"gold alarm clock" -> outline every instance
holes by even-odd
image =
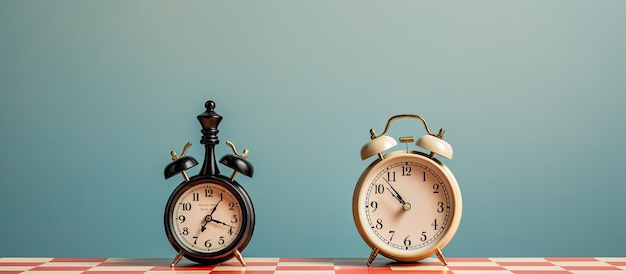
[[[370,265],[378,254],[400,262],[415,262],[436,254],[441,263],[448,265],[442,250],[454,236],[460,223],[462,212],[462,200],[459,186],[453,174],[435,155],[451,159],[453,154],[452,146],[443,140],[444,130],[440,129],[439,134],[432,134],[424,118],[417,115],[404,114],[391,117],[388,121],[382,134],[377,135],[373,129],[370,130],[371,140],[361,148],[361,160],[377,155],[377,159],[364,170],[358,181],[354,190],[352,208],[354,221],[359,234],[372,250],[366,265]],[[426,150],[425,152],[409,150],[407,144],[415,141],[413,136],[400,137],[398,141],[406,144],[406,149],[391,152],[385,155],[381,153],[399,144],[394,138],[387,135],[389,127],[394,120],[407,118],[419,120],[423,125],[427,134],[417,139],[416,145]]]

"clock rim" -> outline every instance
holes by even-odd
[[[355,225],[361,237],[371,249],[378,249],[378,253],[388,258],[401,262],[413,262],[421,260],[431,256],[436,252],[437,248],[442,249],[447,245],[456,233],[462,216],[462,198],[460,188],[456,179],[448,167],[437,159],[428,157],[430,156],[420,151],[403,151],[394,151],[384,155],[382,161],[379,157],[365,169],[358,180],[353,193],[352,208],[353,217]],[[368,178],[377,167],[384,166],[393,159],[407,156],[416,158],[426,162],[430,161],[431,165],[438,169],[448,182],[450,187],[450,196],[455,205],[451,213],[450,222],[448,228],[437,242],[424,248],[416,250],[408,255],[409,251],[404,254],[395,253],[391,247],[377,244],[375,239],[372,239],[366,231],[367,224],[362,221],[359,206],[362,203],[359,201],[360,193],[367,190],[365,179]]]
[[[201,264],[216,264],[230,259],[235,256],[235,250],[242,252],[251,240],[254,231],[255,223],[255,219],[254,208],[251,200],[245,189],[235,181],[231,181],[229,178],[219,175],[197,175],[186,181],[181,182],[171,194],[166,204],[164,214],[164,226],[166,235],[173,248],[178,252],[183,252],[183,256],[188,259]],[[192,250],[185,246],[175,234],[172,227],[172,212],[176,203],[182,194],[187,190],[200,184],[206,184],[217,184],[225,188],[230,191],[240,204],[242,208],[242,221],[244,224],[241,229],[239,234],[229,246],[217,252],[200,252]]]

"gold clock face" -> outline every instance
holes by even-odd
[[[229,249],[239,238],[244,224],[242,207],[239,201],[231,191],[220,184],[212,183],[200,183],[183,190],[174,203],[169,218],[172,235],[176,238],[179,244],[189,250],[201,254],[213,254]]]
[[[383,160],[377,161],[368,167],[359,180],[355,189],[353,200],[353,212],[355,223],[360,234],[370,247],[379,249],[381,254],[399,261],[416,261],[432,255],[436,248],[443,248],[456,232],[461,216],[461,197],[457,182],[454,177],[444,165],[418,152],[409,153],[402,151],[397,151],[386,155]]]

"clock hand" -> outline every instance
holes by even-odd
[[[411,207],[410,203],[405,202],[401,196],[393,186],[384,178],[382,179],[388,184],[390,188],[387,188],[390,192],[391,195],[399,201],[402,205],[403,210],[408,211]]]
[[[216,210],[218,206],[221,201],[222,200],[219,200],[214,207],[209,215],[212,215]]]
[[[390,192],[392,196],[398,200],[401,204],[406,204],[400,195],[395,189],[387,180],[383,178],[383,180],[387,183],[390,188],[387,188]]]
[[[218,206],[221,201],[221,200],[217,202],[211,212],[210,214],[205,217],[205,222],[201,227],[201,232],[204,232],[206,230],[206,226],[212,219],[212,215],[216,210]]]
[[[221,224],[225,226],[227,226],[233,228],[233,226],[227,224],[221,221],[214,219],[211,220],[211,221],[216,223]]]
[[[210,222],[215,222],[215,223],[230,227],[230,228],[234,228],[234,227],[223,222],[212,218],[211,215],[207,215],[205,218],[205,224],[201,226],[201,232],[202,232],[206,230],[206,225]]]
[[[201,226],[201,232],[204,232],[206,229],[206,225],[212,220],[212,216],[210,215],[206,215],[204,219],[205,219],[205,223]]]

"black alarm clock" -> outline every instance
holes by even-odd
[[[199,164],[193,157],[185,156],[187,150],[191,145],[191,141],[185,145],[180,156],[171,150],[172,162],[167,165],[164,171],[164,175],[166,179],[178,174],[182,175],[184,179],[174,190],[166,203],[164,217],[164,225],[167,238],[178,254],[171,264],[173,268],[183,257],[200,264],[214,265],[235,257],[245,266],[245,262],[241,253],[248,244],[253,234],[255,221],[255,215],[253,205],[249,196],[242,186],[235,180],[236,175],[240,173],[249,177],[253,176],[253,165],[247,161],[248,150],[238,153],[234,145],[230,141],[225,142],[232,148],[234,154],[228,154],[220,159],[220,163],[234,170],[231,176],[222,175],[219,170],[215,159],[215,147],[219,142],[218,135],[218,126],[223,117],[215,112],[215,103],[208,100],[205,104],[206,111],[197,116],[202,126],[202,135],[201,142],[205,147],[205,156],[203,165],[198,175],[189,177],[185,171]]]

